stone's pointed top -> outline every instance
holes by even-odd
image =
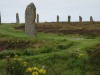
[[[31,6],[35,7],[34,3],[31,3],[27,6]]]
[[[34,5],[34,3],[30,3],[29,5]]]
[[[18,15],[18,13],[15,14]]]
[[[36,8],[34,4],[35,3],[29,3],[31,4],[27,5],[26,12],[28,10],[32,10],[32,9],[36,10]]]
[[[69,18],[72,16],[68,15]]]
[[[90,16],[91,19],[94,19],[92,18],[94,17]]]
[[[92,17],[91,15],[90,17]]]

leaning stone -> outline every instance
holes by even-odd
[[[82,22],[82,18],[83,17],[79,16],[79,22]]]
[[[90,16],[90,22],[93,22],[94,21],[92,16]]]
[[[36,13],[36,8],[34,4],[32,3],[30,3],[27,7],[25,13],[25,33],[28,35],[32,36],[36,36],[36,29],[35,25]]]

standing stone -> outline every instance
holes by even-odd
[[[68,17],[68,22],[70,22],[71,18],[70,14]]]
[[[37,14],[37,23],[39,23],[39,14]]]
[[[79,16],[79,22],[82,22],[82,18],[83,17]]]
[[[1,24],[1,12],[0,14],[0,26]]]
[[[35,22],[36,16],[36,8],[34,4],[32,3],[30,3],[27,7],[25,13],[25,33],[28,35],[32,36],[36,36]]]
[[[20,22],[19,18],[19,14],[17,12],[16,15],[16,24],[19,24]]]
[[[91,15],[90,17],[90,22],[93,22],[94,21]]]
[[[59,22],[59,16],[57,14],[57,22]]]

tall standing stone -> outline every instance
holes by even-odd
[[[1,24],[1,12],[0,14],[0,26]]]
[[[82,18],[83,17],[79,16],[79,22],[82,22]]]
[[[94,21],[92,16],[90,16],[90,22],[93,22]]]
[[[71,20],[71,16],[69,14],[68,18],[68,22],[72,21]]]
[[[31,3],[26,7],[25,16],[25,33],[28,35],[32,36],[36,36],[35,22],[36,16],[36,8],[34,4],[32,3]]]
[[[59,22],[59,16],[57,14],[57,22]]]
[[[16,15],[16,24],[19,24],[20,22],[19,18],[19,14],[17,12]]]
[[[39,23],[39,14],[37,14],[37,23]]]

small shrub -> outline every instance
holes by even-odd
[[[57,47],[57,48],[62,50],[65,49],[70,48],[74,43],[75,42],[71,42],[67,44],[59,44]]]
[[[45,75],[46,73],[46,69],[45,71],[43,66],[41,69],[39,69],[36,67],[29,67],[29,66],[28,62],[26,62],[22,59],[17,56],[19,55],[15,55],[14,58],[10,58],[10,56],[6,56],[7,61],[6,66],[5,70],[6,68],[6,73],[12,75]]]
[[[25,71],[27,67],[27,62],[25,62],[20,58],[19,58],[16,54],[14,58],[10,58],[10,56],[6,56],[7,60],[6,68],[7,74],[14,75],[24,75]]]
[[[100,44],[97,44],[97,45],[89,49],[87,49],[87,52],[89,56],[89,61],[87,62],[87,66],[88,65],[92,66],[92,68],[88,68],[92,71],[93,71],[94,75],[100,75]]]
[[[95,39],[97,37],[94,35],[88,35],[87,34],[86,39]]]
[[[0,40],[0,49],[2,46],[2,50],[9,49],[24,49],[32,45],[30,44],[33,42],[20,40],[15,40],[9,39],[11,40],[4,39],[6,40]]]
[[[40,53],[49,53],[53,51],[53,47],[47,46],[46,46],[42,49],[44,50],[40,50],[43,52]]]
[[[34,49],[30,48],[28,49],[23,51],[23,55],[28,55],[28,56],[32,55],[36,55],[40,53],[40,49],[36,48],[38,49]]]
[[[16,50],[2,50],[4,51],[0,52],[0,59],[4,59],[7,58],[5,57],[9,55],[12,59],[15,55],[16,55],[20,56],[21,54],[22,56],[23,52]]]

